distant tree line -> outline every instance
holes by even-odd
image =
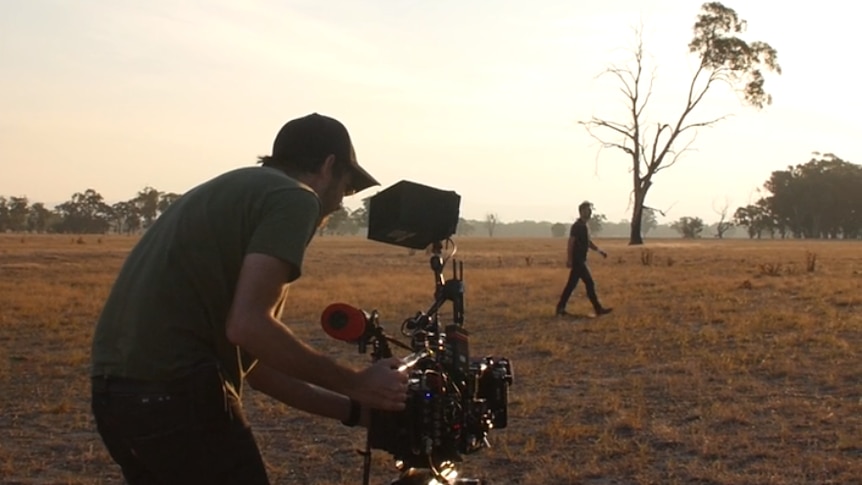
[[[629,221],[622,221],[618,223],[610,223],[606,215],[602,213],[594,212],[587,224],[592,234],[599,234],[612,226],[616,229],[616,226],[625,226],[627,231],[629,226]],[[642,212],[642,220],[641,224],[644,235],[659,226],[655,209],[645,208]],[[568,237],[571,223],[567,224],[563,223],[555,223],[550,226],[551,237]]]
[[[368,219],[370,198],[364,198],[362,206],[352,211],[343,206],[329,216],[325,224],[320,227],[318,234],[322,236],[329,235],[337,235],[341,236],[348,235],[357,235],[368,227]]]
[[[745,228],[748,237],[761,239],[764,235],[771,238],[840,239],[862,239],[862,166],[850,163],[832,154],[825,154],[804,164],[789,167],[785,170],[774,171],[762,187],[769,193],[753,204],[737,208],[731,220],[726,220],[726,207],[719,212],[721,219],[712,227],[715,237],[721,238],[736,226]],[[685,216],[669,225],[684,238],[699,238],[707,227],[701,218]]]
[[[30,203],[26,196],[0,197],[0,232],[99,234],[112,232],[126,234],[136,233],[148,227],[181,195],[159,191],[151,187],[144,187],[134,198],[110,205],[105,202],[103,196],[94,189],[89,188],[82,192],[74,193],[69,200],[49,209],[41,202]]]
[[[734,215],[734,223],[745,227],[750,238],[760,238],[765,235],[784,238],[857,239],[862,238],[862,166],[847,162],[832,154],[825,154],[806,163],[789,167],[785,170],[774,171],[763,187],[770,193],[753,204],[738,208]]]
[[[642,213],[641,229],[643,236],[651,232],[658,237],[670,237],[674,235],[689,239],[701,238],[707,235],[718,238],[734,235],[737,227],[746,229],[742,237],[757,238],[768,237],[818,239],[862,239],[862,166],[845,161],[833,154],[817,155],[809,162],[773,172],[763,186],[768,194],[753,204],[737,208],[731,219],[728,215],[727,204],[717,211],[721,218],[715,223],[707,225],[701,217],[683,216],[667,224],[658,224],[656,210],[645,207]],[[493,234],[489,229],[489,235],[510,236],[538,236],[567,237],[571,223],[522,221],[507,224],[500,222],[496,215],[493,219]],[[595,212],[589,223],[591,233],[608,237],[623,237],[631,224],[625,220],[615,223],[609,222],[604,214]],[[468,224],[470,233],[484,221],[461,221],[459,230],[464,223]],[[490,224],[490,217],[483,224]]]
[[[756,203],[737,208],[732,218],[727,217],[727,204],[718,212],[722,218],[715,224],[706,224],[700,217],[684,216],[667,224],[658,224],[656,209],[644,207],[640,224],[643,236],[649,233],[657,237],[701,238],[705,233],[720,238],[733,235],[735,227],[743,227],[748,238],[829,238],[862,239],[862,167],[843,160],[832,154],[825,154],[806,163],[773,172],[763,186],[769,194],[759,199]],[[30,203],[26,196],[0,196],[0,232],[103,234],[107,233],[134,234],[146,229],[179,198],[179,194],[161,191],[149,186],[139,191],[134,198],[109,205],[97,191],[90,189],[73,194],[70,199],[50,209],[40,202]],[[518,221],[504,224],[496,213],[487,213],[484,220],[459,219],[456,236],[486,235],[490,237],[567,237],[571,223],[539,221]],[[370,198],[365,198],[361,207],[354,210],[343,207],[331,215],[326,223],[319,231],[319,235],[360,235],[367,229]],[[630,221],[610,222],[604,214],[596,212],[589,222],[591,233],[608,237],[625,237],[631,225]]]
[[[0,233],[12,232],[21,233],[102,234],[112,233],[123,234],[136,234],[149,228],[181,195],[176,193],[160,191],[148,186],[141,190],[131,199],[111,204],[106,203],[103,196],[92,188],[73,194],[69,200],[50,209],[41,202],[30,203],[26,196],[0,196]],[[352,211],[344,207],[333,213],[319,231],[319,235],[355,235],[368,226],[368,199],[364,199],[362,207]]]
[[[862,166],[845,161],[833,154],[815,155],[821,158],[813,158],[809,162],[773,172],[763,186],[769,195],[759,199],[756,203],[737,208],[731,220],[727,213],[727,205],[718,210],[720,221],[708,226],[700,217],[684,216],[666,226],[656,225],[655,211],[645,207],[642,229],[644,236],[653,229],[669,228],[682,237],[688,239],[701,238],[706,232],[718,238],[733,234],[735,226],[744,228],[749,239],[767,237],[818,239],[862,239]],[[603,216],[599,214],[599,220],[591,221],[591,231],[599,233],[607,223]],[[551,227],[552,236],[562,236],[569,226],[557,224]]]

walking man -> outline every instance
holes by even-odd
[[[579,212],[580,216],[571,226],[567,252],[567,266],[570,270],[569,276],[556,307],[556,316],[567,316],[566,305],[579,280],[583,280],[585,285],[588,297],[593,306],[596,316],[610,313],[613,309],[604,307],[599,302],[595,289],[595,285],[587,264],[587,253],[589,248],[607,258],[607,253],[596,246],[591,240],[587,223],[592,215],[592,203],[585,201],[579,205]]]

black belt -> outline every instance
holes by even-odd
[[[102,393],[133,393],[174,394],[187,392],[203,381],[211,381],[214,377],[219,375],[218,367],[214,365],[208,365],[197,369],[182,377],[169,380],[149,380],[110,376],[95,376],[91,378],[93,392]]]
[[[173,384],[173,381],[153,381],[107,376],[101,376],[97,377],[92,377],[92,391],[100,393],[160,393],[171,394],[183,390],[180,386]]]

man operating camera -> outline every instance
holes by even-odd
[[[287,122],[276,135],[271,156],[261,157],[261,165],[233,170],[195,187],[180,198],[146,231],[123,265],[96,325],[92,348],[92,409],[101,438],[129,484],[268,483],[265,467],[242,408],[240,398],[244,382],[290,406],[355,425],[360,421],[361,407],[395,411],[404,409],[408,381],[398,359],[384,359],[360,371],[339,363],[305,344],[280,321],[289,283],[300,277],[306,247],[326,217],[341,206],[342,198],[379,183],[358,164],[348,132],[339,121],[316,113]]]

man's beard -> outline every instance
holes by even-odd
[[[344,205],[340,202],[334,207],[330,208],[330,202],[337,198],[336,189],[338,188],[332,187],[326,189],[320,197],[321,207],[321,215],[318,224],[318,229],[322,228],[327,222],[331,215],[340,209]]]

